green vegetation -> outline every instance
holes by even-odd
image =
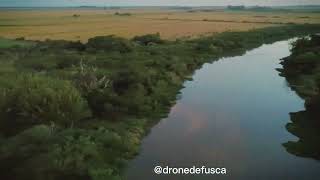
[[[225,9],[232,11],[244,11],[261,12],[280,12],[299,13],[306,13],[304,12],[313,13],[319,13],[320,9],[320,6],[316,5],[301,5],[303,6],[297,5],[299,6],[278,6],[280,7],[273,6],[275,7],[267,6],[227,6],[227,8]]]
[[[120,16],[131,16],[133,14],[129,13],[121,13],[117,12],[113,15]]]
[[[8,48],[17,47],[25,47],[31,45],[31,42],[24,41],[23,38],[20,38],[16,40],[12,40],[3,38],[0,37],[0,49]]]
[[[78,90],[68,81],[60,80],[43,76],[35,75],[25,75],[21,74],[16,78],[11,80],[11,85],[3,90],[0,98],[1,100],[1,115],[2,119],[1,123],[3,123],[1,127],[5,127],[6,125],[23,126],[29,127],[38,124],[48,124],[52,123],[62,125],[65,127],[71,127],[74,123],[74,122],[89,116],[87,105],[87,102],[82,97]]]
[[[246,7],[244,6],[233,6],[229,5],[228,7],[227,5],[227,9],[232,10],[245,10]]]
[[[142,36],[137,36],[133,38],[133,41],[137,42],[143,45],[161,44],[165,41],[160,38],[160,34],[158,33],[156,34],[150,34]]]
[[[283,65],[283,69],[280,70],[281,74],[286,77],[288,81],[290,86],[304,99],[306,99],[307,104],[311,103],[313,97],[319,95],[320,81],[320,60],[319,62],[320,56],[320,39],[319,35],[313,35],[310,37],[301,38],[292,43],[292,48],[291,50],[292,54],[288,57],[284,58],[281,64]]]
[[[112,36],[91,38],[85,45],[79,42],[55,41],[34,42],[32,46],[0,50],[0,99],[1,114],[0,155],[0,170],[2,179],[50,180],[67,179],[87,180],[120,179],[126,164],[139,150],[140,141],[150,127],[168,113],[185,81],[197,69],[205,63],[214,61],[223,56],[230,56],[243,54],[249,49],[256,48],[264,43],[268,43],[297,36],[302,36],[320,31],[320,25],[292,25],[254,30],[247,32],[228,32],[210,37],[203,37],[198,39],[169,41],[161,40],[158,34],[136,37],[130,40]]]
[[[320,125],[319,117],[320,115],[320,43],[320,35],[312,35],[314,36],[299,39],[292,44],[291,55],[282,61],[283,69],[280,69],[281,74],[286,78],[290,87],[298,93],[305,101],[305,106],[306,110],[290,114],[292,123],[287,123],[287,130],[299,138],[297,142],[291,141],[283,144],[287,151],[295,155],[299,156],[312,158],[320,160],[320,146],[318,142],[320,135],[319,131]]]

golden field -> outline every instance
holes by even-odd
[[[250,29],[281,25],[285,23],[320,23],[320,14],[314,13],[297,13],[275,12],[248,12],[242,11],[236,12],[224,11],[220,10],[207,12],[201,11],[190,12],[185,10],[144,9],[125,9],[115,10],[93,9],[83,9],[80,8],[76,9],[23,10],[0,10],[0,37],[15,38],[22,37],[33,40],[58,39],[87,41],[91,37],[102,35],[115,35],[127,38],[130,38],[136,35],[141,35],[159,32],[163,38],[170,39],[196,37],[200,35],[205,35],[227,31],[245,31]],[[123,16],[115,15],[115,12],[124,13],[130,13],[130,16]]]

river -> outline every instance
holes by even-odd
[[[287,86],[286,80],[278,75],[276,68],[282,67],[279,63],[281,58],[288,56],[291,40],[261,46],[238,57],[223,58],[210,64],[206,64],[193,75],[193,80],[185,82],[185,87],[181,92],[181,97],[171,111],[167,118],[161,120],[143,140],[140,154],[133,160],[129,164],[126,176],[128,180],[197,180],[230,179],[244,180],[257,179],[271,179],[310,180],[320,176],[320,162],[312,159],[298,157],[287,152],[282,144],[292,140],[296,142],[297,138],[288,132],[285,126],[290,120],[289,113],[304,110],[304,101],[293,91]],[[194,166],[219,167],[224,167],[228,170],[226,175],[157,175],[152,171],[156,165],[175,167],[190,167]]]

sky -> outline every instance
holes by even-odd
[[[53,7],[62,6],[213,6],[236,5],[244,5],[249,6],[253,5],[268,6],[293,5],[309,5],[311,4],[316,5],[320,5],[320,0],[0,0],[0,7],[46,7],[55,6]]]

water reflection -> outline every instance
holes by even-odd
[[[290,133],[285,128],[289,118],[289,112],[295,112],[304,108],[304,102],[296,93],[286,86],[286,80],[278,75],[276,68],[280,67],[278,60],[289,55],[289,41],[284,41],[269,45],[265,45],[247,53],[242,56],[226,58],[211,64],[206,64],[193,75],[193,80],[185,83],[186,88],[182,90],[182,97],[172,109],[168,117],[160,121],[157,125],[153,127],[150,133],[143,141],[141,152],[130,164],[127,174],[127,180],[201,180],[230,179],[244,180],[253,179],[265,180],[276,179],[288,179],[292,180],[313,179],[320,176],[320,163],[308,159],[295,156],[287,152],[282,146],[283,142],[294,142],[297,138]],[[204,165],[208,167],[226,167],[228,171],[228,176],[158,176],[153,173],[153,169],[156,165],[180,167],[200,166]]]
[[[286,127],[288,131],[300,139],[296,141],[289,141],[283,145],[289,153],[293,154],[300,157],[312,158],[320,161],[320,142],[319,144],[320,136],[320,123],[319,119],[320,115],[319,108],[320,110],[320,100],[310,105],[306,106],[306,109],[307,110],[293,113],[290,113],[291,123],[288,123]]]

